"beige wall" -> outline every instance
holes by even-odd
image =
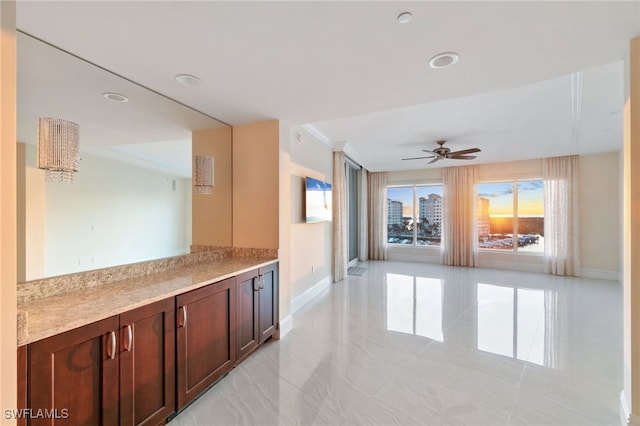
[[[0,211],[0,342],[2,342],[0,356],[0,375],[2,382],[0,389],[0,409],[17,407],[16,390],[17,377],[16,370],[16,320],[17,244],[16,163],[16,47],[15,24],[15,1],[0,1],[0,90],[2,94],[0,102],[0,203],[2,207]],[[7,420],[0,416],[2,424],[15,424],[13,420]]]
[[[290,141],[291,164],[290,169],[290,197],[291,201],[290,212],[291,269],[291,297],[295,298],[322,280],[331,278],[332,252],[332,222],[310,223],[305,223],[305,177],[310,177],[331,183],[333,174],[332,150],[325,144],[302,128],[298,127],[292,130]]]
[[[192,156],[199,155],[208,155],[214,157],[214,187],[211,194],[204,195],[193,193],[192,198],[192,245],[207,245],[225,247],[233,246],[232,229],[232,131],[230,127],[217,128],[217,129],[197,131],[192,133]]]
[[[580,246],[582,275],[589,275],[589,271],[609,271],[617,276],[620,272],[620,223],[621,217],[620,206],[620,161],[618,152],[579,156],[579,170],[580,184],[579,188],[580,230]]]
[[[233,127],[233,247],[278,249],[279,243],[279,121],[272,120]]]

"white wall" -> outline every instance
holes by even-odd
[[[306,176],[332,183],[333,170],[332,161],[332,151],[328,146],[301,127],[292,127],[290,133],[290,180],[291,202],[290,207],[291,293],[291,298],[295,299],[316,284],[331,276],[332,254],[332,222],[314,223],[305,224],[304,207],[304,180]]]
[[[619,277],[621,264],[620,243],[621,238],[620,231],[621,204],[620,199],[620,153],[613,153],[579,156],[580,182],[579,204],[580,212],[580,246],[582,275],[615,280]],[[514,179],[538,178],[542,176],[542,162],[539,159],[479,165],[479,180],[484,181]],[[485,267],[531,271],[542,271],[542,256],[538,254],[488,251],[479,252],[479,265]],[[388,185],[394,185],[416,183],[442,183],[442,168],[420,170],[388,172]],[[389,246],[389,258],[395,260],[416,261],[430,263],[439,263],[439,248],[429,247],[413,247]]]
[[[45,183],[44,200],[45,211],[44,220],[44,235],[40,238],[30,233],[33,244],[44,244],[44,276],[53,276],[87,270],[188,253],[191,237],[190,229],[191,217],[191,189],[190,180],[176,177],[91,155],[83,152],[79,171],[73,184]],[[27,167],[32,169],[35,156],[35,146],[27,146]],[[27,182],[27,195],[32,184],[41,187],[41,182]],[[28,173],[27,177],[43,178],[42,173]],[[27,277],[36,278],[32,272],[27,272]]]

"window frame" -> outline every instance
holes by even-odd
[[[412,224],[413,222],[412,231],[412,241],[410,244],[394,243],[389,242],[389,237],[387,234],[387,244],[396,247],[401,247],[422,248],[434,250],[440,250],[441,243],[436,245],[434,244],[417,244],[418,240],[417,229],[419,228],[415,225],[419,222],[418,188],[429,187],[439,187],[441,193],[443,190],[443,182],[421,182],[419,183],[404,183],[392,184],[387,186],[387,199],[390,199],[388,195],[388,190],[391,188],[408,188],[412,189]],[[387,229],[388,231],[388,217],[386,222]],[[444,198],[444,194],[440,196]]]
[[[519,194],[519,184],[522,183],[537,181],[544,182],[542,176],[538,177],[515,178],[495,179],[479,181],[476,186],[476,197],[479,201],[479,186],[483,184],[507,183],[511,183],[512,187],[512,207],[513,215],[511,219],[513,224],[512,229],[512,238],[514,238],[511,249],[488,248],[478,246],[478,250],[495,253],[515,253],[523,255],[542,256],[544,255],[544,250],[540,251],[527,251],[519,250],[519,244],[515,242],[519,234],[519,218],[518,214]],[[476,211],[476,225],[478,222],[478,215]],[[544,202],[544,192],[543,194],[543,204]],[[543,220],[545,214],[543,210]],[[478,239],[478,235],[476,235],[476,239]]]

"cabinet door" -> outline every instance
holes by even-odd
[[[278,325],[278,264],[275,263],[259,269],[260,276],[259,307],[259,323],[260,343],[262,343],[274,334]]]
[[[236,317],[237,361],[238,364],[257,347],[260,341],[259,326],[259,314],[258,310],[259,304],[259,292],[258,269],[238,275],[236,278]]]
[[[235,279],[231,278],[182,295],[177,297],[177,385],[178,409],[182,408],[191,400],[196,397],[232,368],[236,359],[235,318]]]
[[[28,360],[28,349],[26,345],[17,347],[17,408],[18,410],[27,408],[27,382]],[[26,417],[22,416],[17,419],[17,426],[23,426],[27,424]]]
[[[175,297],[148,305],[120,315],[120,426],[164,423],[167,417],[175,411]]]
[[[35,342],[30,345],[29,379],[28,383],[29,405],[34,413],[41,409],[54,414],[55,419],[48,419],[44,416],[30,419],[30,425],[58,424],[79,425],[114,425],[118,423],[118,383],[119,361],[117,350],[118,317],[116,316],[89,325]]]

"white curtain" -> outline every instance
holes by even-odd
[[[364,261],[368,260],[368,189],[367,191],[368,183],[368,173],[366,169],[362,168],[361,170],[360,191],[360,199],[359,203],[360,207],[359,216],[359,260]]]
[[[334,282],[338,282],[347,278],[347,221],[346,198],[346,190],[345,167],[344,152],[333,152],[333,194],[332,199],[333,209],[332,213],[333,227],[333,262]]]
[[[579,261],[578,194],[578,155],[549,158],[543,159],[544,203],[544,271],[556,275],[579,275],[580,269]]]
[[[369,217],[368,224],[369,252],[368,250],[369,259],[376,260],[387,260],[387,196],[386,192],[387,188],[387,172],[372,172],[368,174],[368,203]]]
[[[465,166],[463,167],[448,167],[443,169],[443,199],[441,253],[441,262],[446,265],[469,266],[478,266],[478,253],[476,215],[476,206],[477,168],[473,166]]]

